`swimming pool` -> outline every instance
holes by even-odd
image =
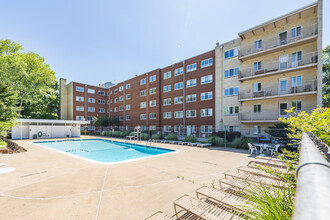
[[[71,140],[49,141],[44,141],[32,142],[38,145],[44,147],[87,160],[97,163],[108,164],[119,163],[124,162],[150,157],[166,154],[173,153],[177,151],[175,150],[155,147],[144,146],[146,145],[133,144],[109,140],[99,139],[82,139],[80,140]]]

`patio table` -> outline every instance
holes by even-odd
[[[270,148],[274,147],[268,144],[261,143],[257,143],[252,145],[255,145],[253,146],[259,147],[259,153],[260,151],[259,155],[264,156],[263,151],[264,150],[266,150],[268,155],[270,151]]]

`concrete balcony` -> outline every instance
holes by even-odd
[[[311,42],[316,41],[318,32],[317,29],[317,23],[316,23],[309,26],[303,26],[301,32],[301,33],[298,37],[291,38],[291,34],[289,30],[288,29],[287,36],[287,37],[281,40],[280,40],[279,36],[274,34],[274,35],[271,39],[263,40],[262,45],[261,47],[257,48],[255,48],[253,44],[249,47],[245,48],[244,47],[240,50],[239,54],[239,58],[241,61],[245,61],[249,59],[255,58],[259,56],[264,56],[268,54],[280,51],[286,49],[304,44]]]
[[[296,96],[307,95],[316,94],[317,92],[317,79],[309,81],[304,81],[298,86],[285,87],[280,88],[280,83],[275,83],[272,87],[268,87],[263,90],[255,92],[254,93],[253,89],[246,90],[239,92],[239,98],[238,96],[239,101],[243,102],[244,101],[249,101],[266,99],[270,99],[282,97]]]
[[[270,76],[273,75],[296,71],[309,68],[316,67],[318,59],[317,52],[310,52],[312,53],[303,54],[300,60],[293,61],[289,62],[281,62],[277,61],[265,63],[262,63],[261,68],[262,69],[256,70],[254,68],[252,63],[250,68],[246,68],[239,71],[239,73],[238,77],[240,81],[249,80],[257,78]]]
[[[304,111],[308,113],[309,113],[315,108],[313,107],[307,107],[300,110],[296,110],[292,113],[285,112],[284,110],[274,109],[266,109],[256,113],[252,111],[248,111],[239,113],[239,121],[242,123],[275,123],[280,122],[278,118],[283,118],[291,116],[296,116],[300,113]]]

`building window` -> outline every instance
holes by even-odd
[[[123,116],[119,116],[119,121],[124,121],[124,117]],[[120,128],[120,130],[123,130],[123,128]]]
[[[150,108],[151,107],[155,107],[156,105],[156,100],[151,100],[149,103]]]
[[[187,73],[193,71],[195,71],[197,68],[197,64],[196,63],[192,63],[194,64],[187,65],[186,70]]]
[[[171,71],[164,73],[164,79],[165,79],[171,78]]]
[[[183,118],[183,111],[175,111],[174,114],[174,118]]]
[[[174,75],[175,76],[177,76],[183,74],[183,67],[180,68],[176,69],[175,68]]]
[[[140,90],[140,96],[143,97],[141,96],[146,96],[146,90],[142,90],[141,92]]]
[[[196,110],[187,110],[186,112],[186,116],[187,118],[191,118],[196,117]]]
[[[206,100],[211,100],[213,97],[213,93],[211,92],[204,92],[206,93],[201,93],[201,101]]]
[[[126,95],[126,100],[127,100],[131,99],[131,95],[129,94]]]
[[[255,62],[254,65],[254,72],[259,71],[262,69],[262,65],[261,61],[257,61],[259,62]]]
[[[76,86],[76,91],[80,92],[84,92],[84,88],[82,87],[80,87]]]
[[[240,131],[239,126],[224,126],[225,131],[230,132],[239,132]]]
[[[114,110],[114,112],[118,112],[118,107],[115,107]]]
[[[175,97],[174,100],[174,104],[179,104],[183,103],[183,96],[179,97]]]
[[[149,78],[149,82],[153,82],[156,81],[156,75],[151,76]]]
[[[258,40],[254,42],[254,49],[257,50],[262,48],[262,40]]]
[[[99,89],[98,94],[99,95],[100,95],[104,96],[105,94],[105,92],[104,91],[100,91]]]
[[[201,133],[212,133],[213,131],[213,126],[209,125],[202,125],[201,128]]]
[[[84,116],[76,116],[76,120],[82,120],[83,121],[84,120]]]
[[[123,91],[123,86],[120,86],[119,89],[119,91]]]
[[[183,82],[178,82],[180,83],[175,83],[175,90],[183,89]]]
[[[261,132],[261,126],[257,125],[256,124],[253,128],[253,133],[256,134],[260,134]]]
[[[166,119],[170,119],[171,117],[171,112],[164,112],[163,114],[163,118]]]
[[[302,33],[301,28],[301,26],[297,26],[299,27],[292,28],[291,31],[291,38],[295,38],[300,37]]]
[[[156,94],[156,87],[152,88],[149,89],[149,94],[152,95],[152,94]]]
[[[76,106],[76,111],[84,111],[84,107],[82,106]]]
[[[213,58],[208,58],[210,59],[202,60],[201,63],[201,68],[208,67],[213,65]]]
[[[238,95],[239,91],[239,87],[232,87],[234,88],[229,88],[224,90],[225,97],[226,96]]]
[[[140,85],[142,85],[146,84],[146,78],[140,80]]]
[[[149,130],[151,131],[155,131],[156,130],[156,126],[155,125],[151,125],[150,127],[149,125]]]
[[[118,92],[118,90],[116,88],[114,91],[114,94],[117,94]]]
[[[156,113],[150,113],[149,115],[149,119],[156,119]]]
[[[99,108],[98,111],[100,113],[105,113],[105,108]]]
[[[254,104],[254,113],[260,113],[261,111],[261,104]]]
[[[227,51],[225,51],[225,59],[231,58],[239,55],[238,54],[239,49],[237,48],[235,48]]]
[[[95,107],[88,107],[88,112],[95,112]]]
[[[146,114],[140,114],[140,120],[146,120]]]
[[[201,117],[209,117],[213,116],[213,109],[211,108],[207,109],[201,109]]]
[[[99,104],[105,104],[105,100],[100,100],[99,98],[98,103]]]
[[[197,95],[195,94],[191,94],[193,95],[187,95],[186,98],[186,102],[196,102],[197,100]]]
[[[140,108],[146,108],[146,102],[141,102],[140,104]]]
[[[130,121],[131,120],[131,116],[130,115],[126,115],[126,121]]]
[[[127,105],[126,106],[126,110],[130,110],[131,109],[131,105],[129,104]]]
[[[119,108],[119,111],[123,111],[124,109],[123,105],[122,107],[121,105]]]
[[[95,126],[88,126],[88,130],[95,130]]]
[[[196,84],[197,80],[195,79],[190,79],[192,80],[187,80],[186,84],[186,88],[192,87],[197,85]]]
[[[171,105],[171,98],[166,98],[168,99],[163,99],[163,104],[164,106]]]
[[[118,103],[118,98],[115,98],[114,101],[114,103]]]
[[[95,99],[93,98],[88,98],[88,103],[95,103]]]
[[[94,121],[94,117],[89,116],[88,119],[88,121]]]
[[[292,101],[292,107],[296,108],[293,110],[298,110],[298,111],[302,110],[302,101],[300,100],[296,101]]]
[[[261,83],[255,83],[254,82],[253,87],[254,92],[260,92],[261,90]]]
[[[88,93],[93,94],[95,94],[95,90],[93,89],[88,89]]]
[[[163,91],[164,93],[167,92],[171,91],[171,85],[168,85],[163,87]]]
[[[123,96],[120,96],[119,99],[119,101],[123,101]]]
[[[239,72],[239,68],[238,67],[236,68],[225,70],[225,78],[234,77],[232,76],[237,76]]]
[[[292,78],[292,87],[297,87],[302,85],[302,77],[300,76],[295,76],[293,77]]]
[[[225,107],[224,112],[225,115],[235,115],[239,113],[239,106],[232,106],[230,107]]]
[[[130,89],[131,88],[131,84],[126,84],[126,89]]]
[[[299,51],[292,53],[292,67],[296,67],[299,66],[299,63],[302,59],[302,51]]]
[[[208,76],[201,77],[201,85],[209,83],[212,83],[213,81],[213,75],[206,75]]]
[[[83,102],[84,101],[84,97],[76,96],[76,101]]]
[[[163,127],[163,131],[166,132],[171,132],[171,126],[169,125],[164,125]]]

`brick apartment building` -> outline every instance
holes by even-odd
[[[275,123],[279,122],[278,118],[288,116],[285,110],[295,106],[297,111],[310,111],[318,105],[322,104],[322,1],[318,1],[242,32],[238,34],[240,38],[221,44],[217,43],[215,49],[160,69],[154,70],[119,83],[115,85],[107,83],[98,87],[74,82],[67,84],[66,79],[60,79],[60,119],[91,120],[96,116],[106,115],[120,117],[120,129],[131,129],[138,125],[143,129],[160,130],[170,133],[185,134],[194,134],[200,137],[206,136],[216,130],[240,131],[246,135],[265,135],[264,130]],[[88,129],[95,130],[92,122]]]

